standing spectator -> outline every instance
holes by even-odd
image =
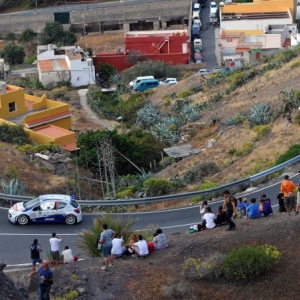
[[[135,246],[134,248],[135,254],[131,255],[136,258],[139,257],[137,256],[145,258],[149,253],[147,242],[143,239],[142,235],[138,235],[138,242],[133,245]]]
[[[202,226],[208,229],[212,229],[215,228],[216,224],[216,215],[213,213],[212,212],[211,207],[207,207],[207,213],[204,214],[203,219]]]
[[[298,187],[297,196],[297,202],[296,209],[295,213],[298,214],[299,214],[300,202],[300,170],[298,173],[298,184],[297,189]]]
[[[31,256],[32,262],[32,273],[29,274],[32,275],[36,270],[36,263],[42,263],[43,260],[40,257],[40,252],[42,252],[42,248],[40,244],[39,244],[37,239],[34,239],[33,244],[30,245]]]
[[[287,128],[289,124],[292,124],[293,125],[291,113],[289,111],[286,116],[287,120],[286,125]]]
[[[200,210],[201,220],[202,221],[203,216],[207,211],[208,202],[206,200],[204,201],[203,202],[200,206]]]
[[[154,248],[157,250],[159,250],[167,248],[168,246],[165,235],[160,228],[158,228],[155,235],[153,240]]]
[[[100,242],[102,245],[102,251],[104,258],[104,266],[100,268],[103,270],[108,270],[108,267],[114,268],[115,267],[114,263],[114,259],[111,253],[112,247],[112,238],[115,233],[113,230],[109,229],[108,228],[107,224],[104,223],[102,226],[103,227],[103,231],[101,234],[100,238]]]
[[[38,294],[39,300],[50,300],[50,298],[49,294],[51,289],[51,285],[53,284],[53,276],[52,272],[49,268],[49,263],[47,260],[43,260],[42,263],[42,267],[32,273],[31,275],[35,273],[39,273],[40,278],[39,276]]]
[[[121,237],[120,234],[115,234],[113,239],[112,240],[112,247],[111,254],[115,257],[121,257],[124,253],[126,251],[126,247],[122,247],[122,243],[124,242],[122,235]]]
[[[260,216],[259,207],[257,203],[256,205],[256,198],[252,198],[250,201],[251,203],[246,209],[246,218],[255,219],[255,218],[259,218]]]
[[[234,230],[236,227],[236,225],[233,220],[233,217],[236,213],[235,197],[231,196],[229,191],[225,189],[224,194],[224,201],[223,208],[226,212],[226,219],[229,224],[229,229],[228,227],[227,231]]]
[[[63,260],[65,264],[67,264],[73,261],[77,261],[78,259],[78,257],[77,256],[73,256],[72,250],[67,246],[65,246],[64,250],[62,252],[62,260]]]
[[[292,210],[295,210],[295,204],[296,206],[295,199],[295,193],[296,185],[290,180],[288,175],[284,175],[284,180],[281,185],[280,190],[283,194],[284,192],[284,200],[286,211],[289,215]],[[295,212],[295,216],[297,214],[296,210]]]
[[[284,193],[279,193],[277,196],[279,208],[279,212],[281,213],[282,212],[286,212],[286,210],[284,204]]]
[[[223,208],[223,206],[219,206],[216,220],[216,225],[218,226],[227,225],[228,223],[226,219],[226,213]]]
[[[54,266],[58,267],[60,262],[60,251],[59,253],[60,247],[60,243],[64,241],[58,236],[57,236],[55,232],[52,233],[52,239],[51,237],[49,241],[50,243],[50,251],[52,262],[51,262]]]

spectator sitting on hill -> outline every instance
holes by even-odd
[[[219,206],[218,211],[216,218],[216,226],[218,226],[227,225],[226,214],[227,213],[223,210],[223,206]]]
[[[78,260],[78,256],[73,256],[72,250],[67,246],[65,246],[64,250],[62,252],[61,257],[64,263],[67,264],[73,261],[77,261]]]
[[[207,211],[208,202],[205,200],[201,206],[200,204],[200,215],[202,216],[201,221],[202,221],[203,216]]]
[[[163,233],[161,229],[157,229],[156,233],[152,242],[153,242],[154,246],[155,249],[158,250],[164,249],[168,247],[165,234]]]
[[[203,217],[202,226],[208,229],[213,229],[216,225],[215,220],[216,222],[216,217],[214,213],[212,213],[211,207],[207,207],[206,210],[207,208],[207,213],[205,213]]]
[[[134,251],[134,244],[138,242],[138,238],[136,234],[134,233],[132,233],[130,237],[130,241],[128,247],[128,251],[131,253],[135,252]]]
[[[119,235],[121,234],[115,234],[113,237],[112,243],[112,247],[111,254],[115,257],[121,257],[124,253],[126,251],[126,247],[122,246],[123,241],[124,241],[122,236]]]
[[[270,202],[270,206],[271,205],[271,201],[270,198],[268,198],[264,193],[260,198],[260,199],[264,199],[266,201]]]
[[[256,202],[256,198],[253,198],[249,201],[251,201],[251,203],[246,209],[246,218],[255,219],[255,218],[259,218],[260,216],[259,208],[258,204],[254,203]]]
[[[141,257],[145,258],[149,253],[147,242],[143,239],[142,235],[138,235],[138,239],[139,241],[134,244],[134,252],[136,253],[131,256],[137,258],[138,256]]]
[[[274,215],[273,214],[273,211],[271,206],[270,201],[266,201],[266,199],[265,198],[261,198],[260,201],[259,212],[260,210],[261,216],[265,217],[270,216]]]
[[[247,198],[243,198],[243,200],[241,197],[239,198],[238,199],[239,202],[237,206],[237,211],[240,213],[241,217],[245,217],[246,215],[246,208],[250,205],[247,202]]]

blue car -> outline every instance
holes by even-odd
[[[8,220],[14,224],[26,225],[30,222],[35,223],[65,223],[71,225],[78,223],[82,220],[82,215],[80,206],[72,197],[68,195],[51,194],[49,195],[42,195],[34,199],[27,202],[20,202],[15,204],[9,209],[8,214]]]

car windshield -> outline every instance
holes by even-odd
[[[211,3],[211,7],[214,8],[216,8],[217,7],[215,3]]]
[[[24,208],[29,208],[34,206],[40,203],[40,201],[39,197],[37,198],[35,198],[27,202],[24,202],[23,204]]]

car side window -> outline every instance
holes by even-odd
[[[31,210],[34,211],[40,211],[41,209],[40,210],[40,205],[39,205],[35,207]]]
[[[46,202],[42,202],[40,206],[42,211],[45,211],[55,209],[55,201],[48,201]]]
[[[57,209],[62,209],[66,207],[67,205],[67,203],[59,201],[59,203],[57,200]]]

